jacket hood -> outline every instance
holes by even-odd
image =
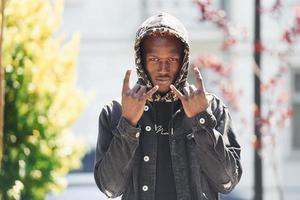
[[[159,14],[152,16],[142,23],[137,32],[136,36],[134,50],[135,48],[135,61],[138,79],[138,83],[146,86],[148,90],[154,87],[150,79],[142,65],[141,52],[141,43],[144,37],[154,32],[162,32],[160,33],[166,32],[170,33],[178,38],[184,45],[184,54],[183,59],[182,66],[175,80],[174,85],[178,90],[182,91],[183,87],[184,87],[187,80],[189,61],[189,48],[187,32],[183,25],[178,19],[171,15],[167,13],[159,13]],[[151,101],[169,102],[177,100],[177,97],[170,91],[163,96],[157,92],[148,100]]]

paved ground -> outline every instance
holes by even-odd
[[[68,187],[66,191],[61,194],[57,196],[49,195],[47,199],[48,200],[70,200],[68,199],[77,200],[112,200],[107,198],[102,193],[98,191],[98,189],[94,186],[88,185],[84,185],[86,186],[76,186]],[[222,200],[244,200],[246,199],[242,199],[231,196],[225,196],[227,197],[223,197]],[[120,200],[122,198],[116,198],[116,200]]]
[[[105,195],[101,193],[95,184],[93,174],[91,173],[83,173],[79,174],[72,174],[67,176],[68,181],[69,185],[68,186],[64,192],[58,195],[49,194],[46,200],[98,200],[108,200],[108,199]],[[120,198],[115,199],[120,200]]]
[[[92,173],[83,173],[81,174],[76,174],[68,175],[67,177],[69,184],[69,185],[64,192],[58,195],[49,194],[46,200],[112,200],[108,198],[105,195],[100,192],[95,184],[94,180],[93,175]],[[222,197],[222,200],[244,200],[246,199],[241,199],[231,195],[229,196]],[[116,200],[120,200],[122,198],[116,198]]]
[[[93,186],[71,186],[73,187],[68,187],[66,191],[61,194],[57,196],[49,195],[46,200],[88,200],[109,200],[103,194],[99,192],[97,188]]]

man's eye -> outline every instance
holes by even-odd
[[[180,60],[177,58],[170,58],[169,60],[172,62],[178,62]]]
[[[149,58],[149,61],[158,62],[159,59],[157,58]]]

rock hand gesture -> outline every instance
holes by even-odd
[[[144,111],[144,107],[147,99],[153,95],[158,89],[157,85],[150,90],[148,92],[145,86],[139,84],[135,84],[135,85],[131,90],[129,86],[129,82],[131,71],[132,70],[127,70],[124,80],[123,84],[122,93],[122,115],[132,126],[136,126]]]
[[[208,101],[205,94],[205,89],[203,85],[203,82],[201,74],[198,68],[194,68],[194,73],[196,81],[196,86],[192,85],[189,85],[183,88],[183,94],[178,90],[176,89],[174,85],[170,85],[171,90],[172,90],[181,101],[186,115],[191,118],[195,116],[201,112],[206,110],[208,107]]]

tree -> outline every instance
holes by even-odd
[[[269,13],[279,15],[281,9],[283,5],[281,0],[274,0],[273,5],[269,8],[264,8],[261,4],[259,0],[255,0],[254,8],[255,14],[254,26],[255,28],[253,47],[254,52],[253,61],[254,65],[253,69],[254,77],[254,101],[253,112],[254,118],[254,134],[253,147],[255,156],[254,171],[254,199],[259,200],[263,199],[263,179],[262,163],[264,159],[262,152],[270,145],[272,155],[268,156],[272,159],[272,166],[276,181],[277,189],[280,199],[283,199],[283,193],[278,176],[278,168],[275,159],[276,138],[281,131],[285,126],[287,121],[293,116],[293,111],[289,103],[289,96],[285,88],[281,86],[286,84],[284,79],[287,79],[286,75],[290,68],[289,56],[292,54],[292,47],[296,42],[300,35],[300,7],[296,7],[295,17],[293,26],[282,31],[282,38],[279,38],[278,43],[285,44],[283,49],[273,49],[265,42],[260,39],[260,32],[264,31],[260,24],[260,18]],[[236,28],[228,20],[225,11],[217,9],[212,6],[212,0],[194,0],[199,7],[201,17],[201,21],[207,21],[216,25],[224,34],[224,40],[221,49],[224,52],[228,51],[231,47],[239,42],[243,36],[243,31]],[[220,87],[221,93],[227,103],[231,105],[234,109],[239,110],[239,98],[243,91],[237,91],[235,86],[229,78],[232,71],[232,67],[227,65],[222,60],[212,56],[200,56],[194,64],[201,68],[208,68],[212,70],[223,78],[213,84]],[[261,69],[261,58],[262,54],[266,55],[270,55],[279,60],[279,65],[272,66],[268,66],[269,71],[271,67],[275,69],[275,73],[265,81]],[[243,118],[240,122],[244,122]]]
[[[37,200],[44,199],[47,193],[60,191],[67,183],[62,177],[71,170],[80,166],[80,160],[84,152],[84,145],[73,137],[70,133],[69,128],[83,109],[85,103],[82,93],[75,88],[75,67],[79,41],[78,35],[74,35],[69,42],[65,42],[64,37],[53,37],[60,25],[63,6],[63,1],[29,0],[7,0],[5,8],[4,17],[3,66],[5,70],[5,103],[3,148],[4,146],[2,165],[0,172],[0,196],[3,200],[20,199],[33,199]]]
[[[5,18],[1,17],[0,34],[0,169],[1,167],[1,162],[3,154],[3,131],[4,113],[4,74],[4,70],[2,64],[2,49],[3,37],[4,23],[4,19]],[[1,0],[1,12],[0,16],[3,16],[4,14],[5,0]]]

